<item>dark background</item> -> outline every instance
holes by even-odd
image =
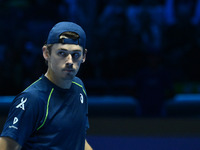
[[[138,80],[138,74],[142,73],[147,67],[153,67],[158,70],[160,76],[165,75],[162,80],[170,81],[170,84],[164,83],[156,86],[172,86],[175,93],[198,93],[200,89],[199,78],[200,72],[198,68],[199,64],[200,35],[199,26],[200,19],[199,4],[198,0],[154,0],[152,1],[142,0],[76,0],[37,0],[0,0],[0,52],[1,84],[0,95],[15,95],[20,92],[31,83],[37,79],[40,75],[46,71],[46,67],[42,55],[41,48],[45,42],[49,31],[56,22],[63,21],[72,21],[81,25],[87,33],[87,41],[88,55],[86,64],[82,66],[79,76],[84,80],[88,88],[88,93],[93,95],[112,94],[119,94],[118,90],[120,89],[120,94],[127,94],[132,95],[135,91],[133,89]]]
[[[0,91],[1,99],[5,96],[14,96],[22,91],[33,82],[46,72],[46,66],[42,54],[42,47],[46,40],[49,31],[55,23],[62,21],[72,21],[82,26],[87,34],[87,45],[88,53],[86,63],[83,64],[78,75],[84,81],[89,98],[89,113],[91,125],[89,132],[89,140],[95,149],[154,149],[168,149],[172,150],[187,149],[200,149],[196,141],[200,141],[199,121],[200,111],[200,71],[199,67],[200,63],[200,0],[105,0],[0,0]],[[5,104],[2,99],[1,109],[1,124],[5,121],[7,110],[2,109],[3,108],[7,109],[9,105]],[[133,97],[133,103],[128,100]]]

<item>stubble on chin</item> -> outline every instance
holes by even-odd
[[[73,80],[75,76],[75,74],[74,73],[70,73],[70,72],[66,74],[65,77],[62,78],[65,80]]]

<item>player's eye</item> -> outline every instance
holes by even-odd
[[[65,57],[67,56],[67,53],[62,51],[59,51],[58,54],[58,56]]]
[[[72,55],[73,59],[80,59],[78,58],[82,55],[79,53],[73,53]]]

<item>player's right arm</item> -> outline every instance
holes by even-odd
[[[22,145],[24,145],[25,141],[27,141],[32,133],[36,131],[37,128],[41,123],[43,116],[43,106],[44,108],[43,102],[39,99],[35,93],[26,93],[24,92],[16,97],[13,101],[10,108],[8,116],[1,134],[0,141],[0,150],[20,150]]]
[[[20,150],[21,148],[21,146],[14,140],[8,137],[0,137],[0,146],[1,150]]]

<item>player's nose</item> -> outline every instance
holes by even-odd
[[[73,59],[71,54],[69,54],[66,58],[66,65],[70,65],[73,64]]]

